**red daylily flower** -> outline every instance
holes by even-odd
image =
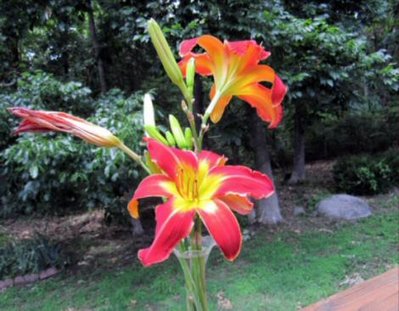
[[[210,94],[211,100],[217,93],[220,98],[217,104],[211,114],[211,120],[215,123],[220,120],[226,107],[233,96],[237,96],[244,101],[248,102],[252,107],[256,108],[258,115],[265,121],[270,123],[269,128],[276,128],[281,121],[283,113],[281,104],[288,89],[272,68],[266,65],[261,65],[258,63],[266,58],[271,54],[253,40],[230,42],[226,41],[223,43],[218,39],[210,35],[204,35],[193,39],[183,41],[180,47],[180,55],[183,57],[179,64],[185,76],[188,60],[193,57],[196,61],[196,72],[204,76],[214,75],[214,83]],[[206,52],[198,54],[191,51],[198,45],[203,48]],[[272,84],[271,89],[260,84],[260,82],[267,82]]]
[[[117,147],[121,145],[121,141],[109,131],[106,129],[89,122],[85,120],[63,112],[42,111],[19,107],[9,108],[9,111],[16,116],[21,117],[23,120],[15,132],[16,135],[25,132],[47,132],[52,131],[69,133],[78,137],[88,142],[101,147]]]
[[[155,196],[165,198],[165,203],[156,206],[156,226],[155,239],[150,247],[140,250],[138,256],[143,265],[148,266],[166,260],[179,242],[189,236],[194,224],[195,215],[198,215],[228,260],[234,260],[241,250],[242,236],[238,222],[232,211],[245,215],[252,211],[253,205],[248,196],[258,199],[270,196],[274,191],[272,182],[267,176],[243,166],[233,166],[225,165],[227,158],[208,151],[202,151],[198,156],[194,152],[168,147],[152,139],[146,139],[152,160],[160,167],[161,173],[148,176],[141,182],[136,191],[129,206],[132,212],[137,210],[137,199]]]

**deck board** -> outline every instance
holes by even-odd
[[[301,311],[399,311],[399,268],[397,267],[378,276],[354,286],[320,301],[305,308]]]

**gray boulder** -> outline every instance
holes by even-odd
[[[370,216],[372,213],[370,206],[368,205],[366,201],[357,197],[345,194],[336,194],[338,195],[333,195],[319,202],[316,207],[318,214],[330,218],[340,220],[354,220]]]

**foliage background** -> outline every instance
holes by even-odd
[[[178,113],[180,96],[170,85],[157,59],[145,29],[147,20],[152,17],[160,22],[172,47],[176,50],[181,40],[207,33],[230,40],[253,38],[273,53],[267,63],[273,66],[290,88],[284,104],[286,118],[278,130],[266,134],[273,166],[287,171],[294,167],[301,135],[305,140],[304,158],[312,161],[362,153],[374,153],[397,147],[399,136],[398,107],[399,73],[397,61],[399,57],[398,5],[396,1],[369,0],[355,1],[346,0],[297,2],[279,0],[263,1],[232,0],[228,1],[137,1],[129,0],[118,2],[108,0],[78,1],[47,0],[43,1],[17,1],[5,0],[0,3],[0,176],[1,216],[34,212],[62,214],[81,209],[101,207],[109,214],[124,214],[127,193],[131,193],[141,176],[141,171],[122,154],[85,145],[76,139],[62,135],[11,136],[11,130],[18,124],[5,109],[14,106],[66,111],[106,126],[119,135],[135,150],[141,150],[141,97],[144,91],[153,90],[160,125],[165,126],[161,117],[170,113]],[[207,144],[216,151],[225,153],[233,162],[255,166],[254,130],[251,126],[252,110],[235,99],[217,128],[211,129]],[[210,80],[201,82],[199,108],[207,101]]]

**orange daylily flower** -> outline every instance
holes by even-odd
[[[185,76],[188,61],[194,57],[196,61],[196,72],[204,76],[214,75],[214,84],[211,90],[210,96],[212,100],[216,95],[218,98],[216,106],[212,109],[210,117],[214,123],[218,122],[221,118],[226,107],[234,95],[248,103],[257,110],[258,115],[265,121],[269,123],[269,128],[276,128],[281,121],[283,113],[281,104],[287,91],[287,88],[279,77],[270,66],[258,64],[271,54],[253,40],[230,42],[226,41],[223,43],[218,39],[210,35],[205,35],[192,39],[183,41],[180,46],[180,55],[183,57],[179,64]],[[197,45],[204,49],[205,53],[196,53],[192,52]],[[259,82],[267,82],[271,84],[271,87],[264,86]]]

